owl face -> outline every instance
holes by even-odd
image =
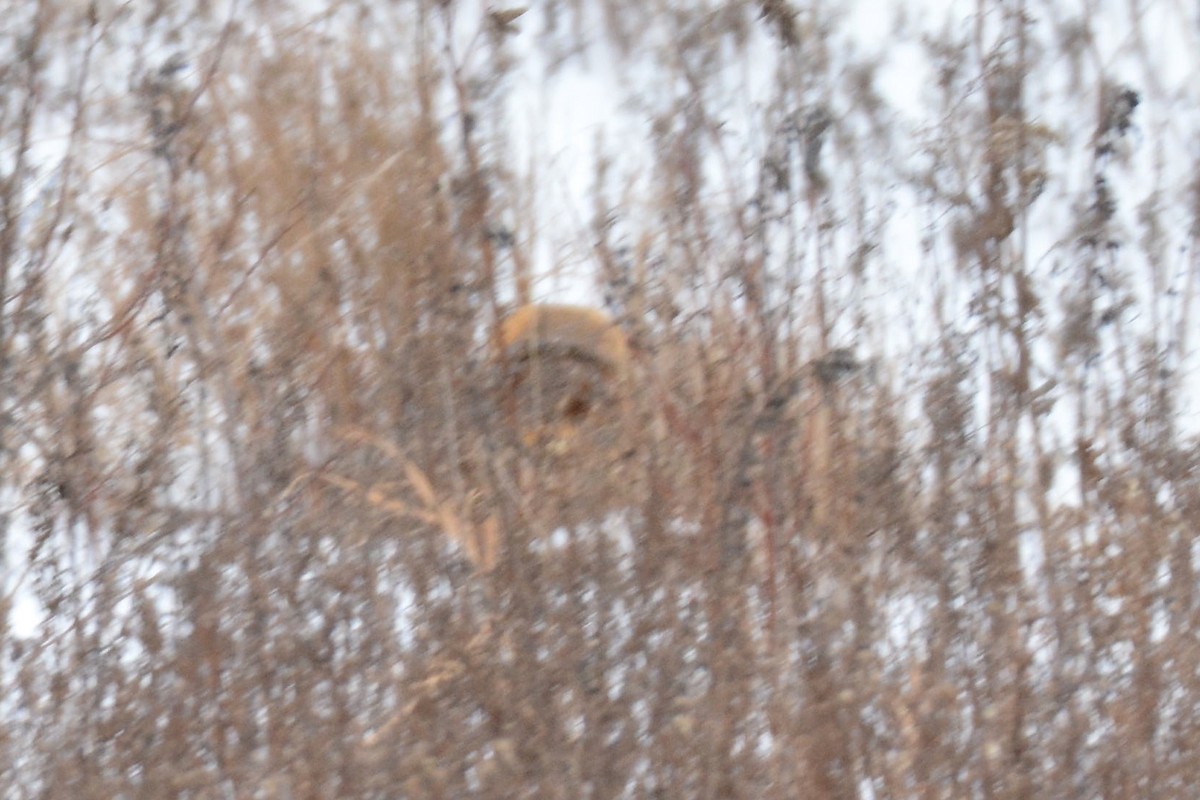
[[[598,310],[584,307],[551,305],[531,305],[521,307],[502,322],[500,338],[507,370],[506,383],[512,397],[523,439],[528,446],[536,443],[561,445],[573,441],[581,433],[593,433],[610,427],[616,422],[629,365],[629,350],[624,334],[608,315]]]

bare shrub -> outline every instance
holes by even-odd
[[[1136,26],[1106,61],[1108,3],[1078,15],[1059,4],[987,3],[942,28],[897,16],[883,50],[862,51],[852,13],[782,1],[677,4],[548,2],[527,10],[446,2],[289,4],[74,4],[43,0],[0,15],[0,606],[0,782],[11,797],[1184,797],[1197,782],[1197,530],[1200,518],[1194,395],[1196,188],[1183,146],[1197,135],[1145,29]],[[513,130],[522,71],[535,62],[550,83],[578,69],[607,69],[637,137],[596,140],[586,221],[575,207],[548,223],[549,131],[523,164]],[[556,328],[546,316],[571,258],[597,300]]]

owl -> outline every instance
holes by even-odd
[[[524,443],[554,448],[567,446],[582,433],[596,434],[615,424],[628,386],[631,357],[627,337],[611,316],[600,310],[583,306],[551,304],[529,304],[518,308],[502,320],[499,330],[500,357],[506,371],[506,389],[510,394]]]

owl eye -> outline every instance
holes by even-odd
[[[563,409],[563,416],[569,419],[577,419],[586,415],[590,408],[590,404],[587,399],[580,395],[576,395],[568,399]]]

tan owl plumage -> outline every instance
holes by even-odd
[[[595,361],[600,367],[615,374],[627,372],[630,362],[628,341],[624,333],[607,313],[597,309],[583,306],[559,304],[530,304],[519,307],[501,322],[501,342],[509,357],[514,359],[527,358],[535,354],[550,354],[585,360]]]
[[[524,441],[529,444],[539,441],[551,446],[561,446],[582,431],[595,431],[612,423],[628,387],[631,359],[628,339],[609,314],[597,309],[583,306],[556,304],[528,304],[518,308],[501,321],[499,332],[499,342],[503,361],[509,370],[508,385],[514,393]]]

